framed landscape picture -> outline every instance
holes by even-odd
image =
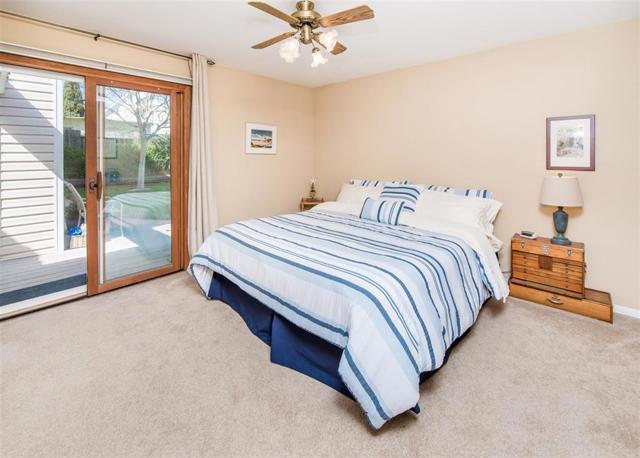
[[[595,171],[595,115],[586,115],[546,118],[546,170],[562,170]]]
[[[246,123],[245,146],[245,154],[276,154],[277,150],[277,127],[270,125],[251,123]]]

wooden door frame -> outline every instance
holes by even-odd
[[[191,86],[177,83],[52,61],[0,52],[0,63],[85,77],[85,119],[96,119],[96,86],[102,83],[119,87],[170,94],[172,102],[171,109],[171,126],[178,126],[178,133],[171,136],[171,165],[172,265],[150,271],[140,273],[114,280],[104,285],[99,285],[98,270],[98,232],[97,221],[98,211],[97,198],[89,198],[90,193],[86,192],[87,220],[87,294],[92,295],[178,271],[187,267],[189,259],[187,246],[189,157],[191,110]],[[95,123],[85,122],[85,189],[88,189],[89,178],[95,175],[97,168],[97,132]]]

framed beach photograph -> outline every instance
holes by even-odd
[[[245,146],[245,154],[276,154],[277,150],[277,126],[253,123],[246,123]]]
[[[595,115],[586,115],[546,118],[546,170],[562,170],[595,171]]]

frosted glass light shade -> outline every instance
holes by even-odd
[[[314,48],[312,52],[312,60],[311,67],[316,67],[319,65],[324,64],[328,62],[328,59],[323,56],[319,48]]]
[[[577,177],[559,174],[557,175],[550,175],[544,177],[539,200],[540,204],[561,207],[583,207],[583,199]]]
[[[300,55],[299,49],[300,45],[299,40],[292,38],[285,41],[280,45],[279,52],[280,57],[288,63],[294,62]]]
[[[337,42],[338,33],[336,29],[324,32],[319,34],[319,41],[326,49],[328,52],[332,52]]]

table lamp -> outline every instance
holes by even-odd
[[[555,175],[545,176],[542,186],[539,201],[541,205],[557,206],[558,208],[553,215],[554,226],[557,234],[551,239],[551,243],[561,245],[571,245],[571,241],[564,236],[568,225],[568,214],[562,209],[565,207],[583,207],[583,200],[579,184],[577,177],[571,176],[566,176],[561,173]]]

